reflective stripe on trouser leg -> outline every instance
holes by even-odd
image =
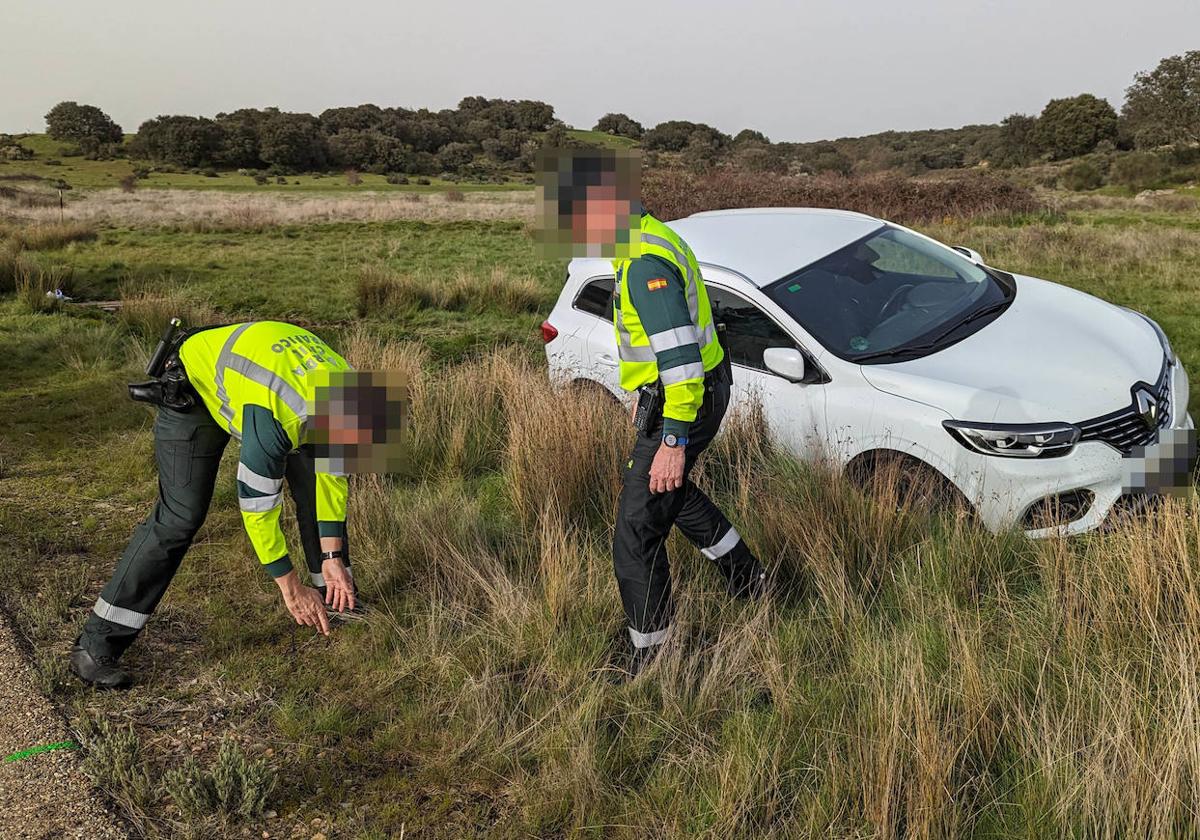
[[[649,633],[642,633],[636,630],[632,626],[628,628],[633,645],[637,648],[646,648],[662,644],[666,639],[670,630],[669,626],[660,630]]]
[[[92,611],[101,618],[126,627],[139,630],[143,628],[151,615],[109,604],[102,597],[98,599]]]
[[[716,560],[726,555],[737,546],[741,539],[740,536],[734,527],[730,526],[728,530],[723,537],[714,544],[706,548],[701,548],[701,553],[710,560]]]

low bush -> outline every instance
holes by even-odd
[[[1102,186],[1104,179],[1103,174],[1098,166],[1090,161],[1079,161],[1068,167],[1059,179],[1059,183],[1067,189],[1075,191],[1091,190]]]
[[[182,767],[167,772],[163,778],[163,786],[182,812],[195,818],[215,814],[250,819],[261,816],[277,784],[276,772],[262,759],[250,760],[233,740],[227,738],[223,741],[216,759],[208,768],[202,768],[194,757],[189,757]]]
[[[131,727],[118,728],[106,721],[85,726],[84,744],[86,749],[82,763],[83,771],[97,787],[130,810],[136,810],[153,799],[153,786],[143,759],[141,742]]]
[[[756,207],[802,207],[835,208],[857,211],[902,223],[916,223],[947,218],[968,218],[981,215],[1029,213],[1043,208],[1030,190],[998,178],[983,175],[933,180],[912,179],[895,176],[849,177],[826,175],[811,177],[782,177],[766,174],[719,172],[700,177],[676,171],[651,171],[642,180],[642,200],[649,211],[662,220],[676,219],[707,210]]]
[[[1148,189],[1163,185],[1167,180],[1171,167],[1167,158],[1154,152],[1132,152],[1115,158],[1111,167],[1110,178],[1112,183],[1138,190]]]
[[[386,179],[388,184],[397,185],[405,185],[409,184],[409,180],[404,174],[389,174]]]

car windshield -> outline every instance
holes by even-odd
[[[999,310],[1012,295],[992,274],[955,252],[911,232],[889,226],[841,249],[767,287],[766,293],[829,350],[842,359],[885,362],[913,358],[937,350],[970,334],[968,322],[978,329],[988,322],[982,315]]]

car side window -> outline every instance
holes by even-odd
[[[733,363],[766,372],[766,368],[763,362],[763,353],[766,349],[776,347],[799,349],[794,341],[767,315],[750,301],[728,290],[706,286],[715,323],[724,323],[723,344]]]
[[[613,318],[613,299],[614,277],[610,276],[594,279],[585,284],[574,301],[574,308],[611,322]]]

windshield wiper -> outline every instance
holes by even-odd
[[[887,350],[883,350],[852,358],[850,361],[858,363],[868,360],[908,355],[915,352],[935,349],[950,335],[964,325],[987,315],[1006,309],[1012,301],[1011,297],[977,310],[968,316],[942,332],[929,341],[914,345],[905,345]]]

